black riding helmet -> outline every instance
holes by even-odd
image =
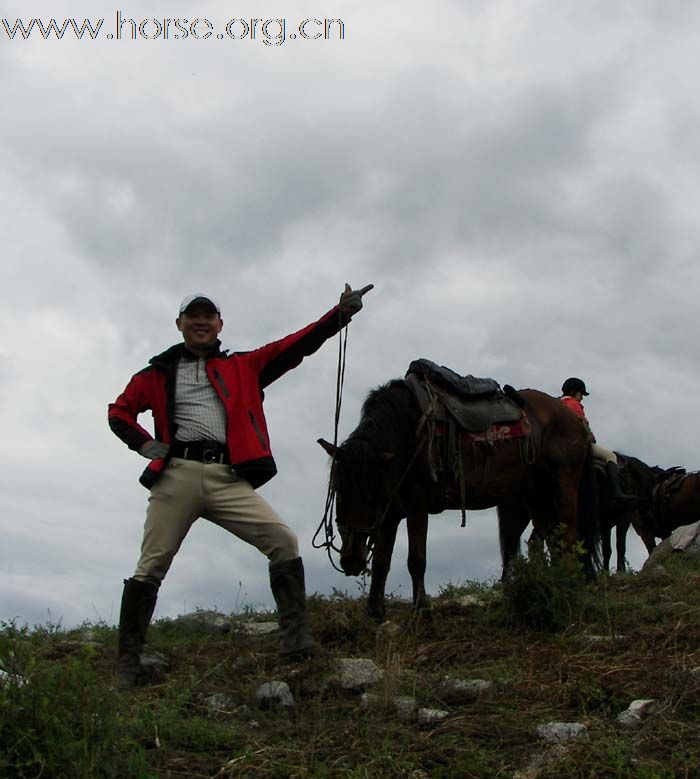
[[[578,392],[581,392],[584,397],[590,394],[586,390],[585,383],[580,378],[570,377],[562,384],[562,394],[565,395],[572,396]]]

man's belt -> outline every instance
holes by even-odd
[[[170,453],[171,457],[200,461],[208,464],[212,463],[231,464],[226,445],[215,441],[176,441],[171,444]]]

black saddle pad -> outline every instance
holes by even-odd
[[[471,375],[461,376],[449,368],[437,364],[427,359],[421,358],[411,362],[406,375],[415,374],[420,377],[424,377],[436,384],[459,396],[467,399],[499,392],[501,386],[492,378],[478,378]]]

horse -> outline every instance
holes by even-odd
[[[656,482],[652,488],[653,494],[649,515],[636,528],[650,554],[656,546],[656,538],[667,539],[676,528],[700,521],[700,473],[696,472],[687,473],[681,468],[676,467],[665,469],[654,468]]]
[[[601,542],[602,569],[608,573],[612,556],[611,530],[616,530],[616,569],[619,574],[626,571],[626,536],[631,524],[643,539],[648,539],[654,524],[652,513],[653,491],[662,470],[656,466],[649,466],[638,458],[616,452],[620,473],[620,480],[623,491],[637,499],[630,507],[620,506],[611,495],[606,473],[602,467],[595,467],[598,516]],[[499,531],[503,576],[505,576],[512,560],[520,551],[520,539],[530,520],[529,512],[522,506],[520,513],[502,517],[499,507]],[[533,531],[528,543],[542,543],[542,539],[537,531]]]
[[[455,475],[436,482],[430,466],[428,435],[420,427],[422,415],[414,394],[405,380],[395,379],[369,392],[363,405],[359,424],[339,447],[320,438],[319,443],[333,459],[329,487],[336,495],[336,523],[341,536],[340,565],[346,575],[357,576],[367,568],[369,549],[373,544],[372,575],[367,607],[371,617],[381,621],[385,614],[385,591],[398,525],[405,517],[409,539],[408,569],[412,580],[414,609],[430,608],[424,585],[428,516],[449,509],[483,509],[496,506],[504,521],[519,521],[524,506],[544,537],[560,523],[564,525],[566,543],[572,547],[578,539],[584,543],[586,568],[590,575],[594,571],[596,522],[589,497],[595,487],[589,434],[581,419],[558,400],[538,390],[526,389],[517,392],[531,429],[526,450],[518,438],[462,447],[464,485]]]
[[[599,514],[602,548],[603,570],[609,571],[612,553],[611,540],[612,528],[616,529],[616,569],[618,573],[624,573],[626,569],[626,535],[631,524],[640,536],[652,522],[652,505],[653,489],[658,477],[658,467],[650,466],[638,458],[616,452],[620,474],[620,481],[622,489],[625,493],[636,498],[636,503],[627,508],[618,506],[611,496],[603,469],[596,469],[599,481]]]

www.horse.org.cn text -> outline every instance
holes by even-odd
[[[321,40],[345,40],[345,23],[340,19],[328,19],[307,18],[295,23],[283,18],[264,18],[232,19],[219,27],[206,18],[156,18],[134,19],[117,10],[114,25],[110,28],[104,18],[79,20],[72,18],[59,20],[35,18],[27,19],[2,19],[0,35],[12,41],[41,40],[72,40],[91,41],[101,40],[134,41],[140,40],[149,41],[201,41],[206,40],[249,41],[258,42],[268,46],[279,46],[290,40],[316,41]]]

